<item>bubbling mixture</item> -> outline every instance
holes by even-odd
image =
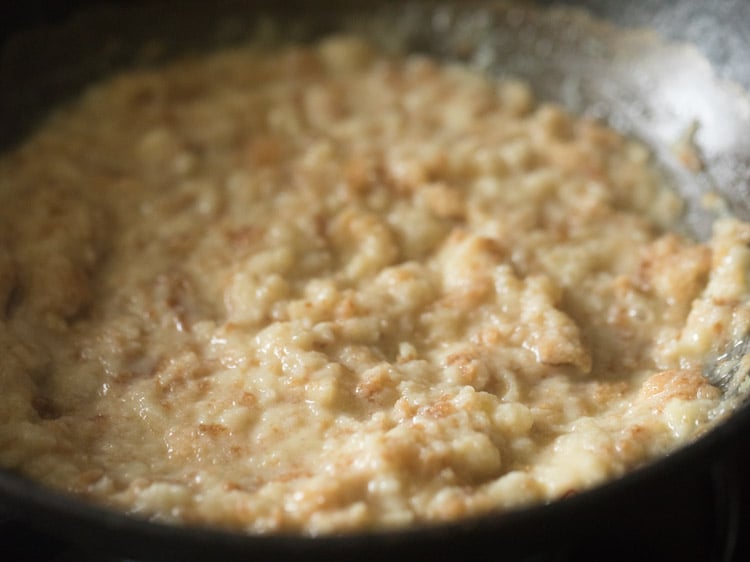
[[[711,240],[701,244],[675,233],[682,206],[640,144],[592,120],[575,118],[553,104],[536,104],[527,85],[419,56],[385,57],[355,38],[339,36],[308,47],[230,49],[152,69],[126,72],[93,87],[53,115],[22,145],[0,158],[0,465],[50,486],[154,520],[222,527],[252,533],[290,532],[311,535],[414,526],[549,501],[612,479],[697,437],[718,414],[721,393],[703,377],[714,360],[747,331],[750,225],[731,219],[717,220]]]

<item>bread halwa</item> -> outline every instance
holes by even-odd
[[[157,520],[217,526],[253,533],[292,532],[309,535],[413,526],[549,501],[612,479],[693,439],[719,414],[721,394],[703,374],[747,330],[750,225],[731,219],[717,220],[712,239],[703,244],[676,233],[682,207],[642,145],[590,119],[573,117],[554,104],[535,102],[527,85],[418,55],[387,57],[351,37],[333,37],[310,46],[234,48],[149,69],[127,71],[87,89],[0,161],[0,465],[58,489]]]

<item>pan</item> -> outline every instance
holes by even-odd
[[[700,238],[707,235],[713,216],[702,203],[705,193],[716,193],[740,218],[750,218],[750,97],[750,37],[744,32],[750,20],[750,6],[740,1],[666,3],[650,0],[623,3],[603,0],[583,2],[374,2],[365,6],[344,2],[230,2],[32,3],[9,20],[17,27],[4,39],[0,69],[0,146],[12,148],[56,105],[77,94],[85,85],[118,69],[159,64],[185,53],[220,48],[264,33],[265,41],[310,41],[333,31],[352,30],[384,48],[428,53],[442,59],[463,61],[494,75],[520,77],[530,82],[540,98],[559,102],[576,112],[597,117],[646,142],[686,200],[685,228]],[[750,432],[750,405],[743,390],[746,373],[740,368],[729,368],[724,390],[731,412],[724,421],[694,443],[608,484],[549,504],[422,528],[312,538],[296,536],[249,536],[213,529],[170,526],[129,517],[49,490],[8,471],[0,471],[0,500],[5,509],[41,529],[81,545],[97,558],[144,560],[226,560],[299,559],[316,560],[443,559],[522,560],[561,559],[592,544],[607,550],[595,554],[622,560],[634,519],[653,527],[648,556],[670,557],[676,546],[660,539],[659,519],[674,516],[681,497],[690,492],[697,476],[705,476],[725,491],[737,477],[725,462]],[[736,531],[730,518],[711,520],[718,540],[696,559],[729,559]],[[689,132],[703,163],[699,170],[686,168],[675,155],[674,143]],[[610,534],[605,548],[598,539],[603,525],[622,532]]]

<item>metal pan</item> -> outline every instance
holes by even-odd
[[[266,41],[289,40],[308,41],[334,30],[349,29],[366,36],[387,49],[428,52],[441,58],[464,60],[493,74],[518,76],[529,81],[541,98],[558,101],[575,111],[594,115],[647,142],[689,203],[684,227],[700,237],[706,234],[713,216],[700,204],[703,193],[717,191],[736,214],[750,218],[750,100],[742,88],[750,88],[750,38],[744,31],[750,23],[750,5],[740,1],[663,3],[656,0],[621,2],[601,0],[585,2],[544,2],[544,6],[521,2],[375,2],[362,7],[345,2],[135,2],[118,4],[33,2],[11,21],[17,28],[5,38],[0,60],[0,146],[8,147],[18,142],[50,108],[72,96],[87,83],[116,69],[156,64],[185,52],[221,47],[263,32]],[[659,519],[672,516],[696,477],[707,477],[723,490],[736,477],[724,462],[750,431],[750,402],[737,390],[747,374],[736,369],[725,393],[734,403],[728,418],[698,441],[620,479],[567,499],[504,514],[492,514],[459,522],[406,530],[315,538],[282,535],[255,537],[203,528],[174,527],[128,517],[48,490],[9,471],[0,471],[0,502],[8,511],[49,532],[85,546],[99,557],[103,555],[142,560],[248,560],[255,559],[372,560],[396,557],[403,559],[533,559],[572,551],[595,540],[602,525],[623,531],[618,536],[625,544],[634,520],[653,526],[653,555],[674,552],[674,545],[660,543]],[[696,174],[682,166],[671,149],[675,141],[697,124],[695,141],[706,166]],[[732,547],[720,538],[704,559],[721,559]],[[718,537],[730,536],[732,521],[712,520]],[[615,542],[606,556],[619,560]]]

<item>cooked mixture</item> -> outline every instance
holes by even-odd
[[[574,118],[555,105],[535,103],[527,86],[418,56],[383,57],[355,39],[337,36],[310,47],[238,48],[110,78],[60,110],[0,164],[0,465],[60,489],[157,520],[219,526],[254,533],[285,532],[316,534],[401,527],[464,517],[554,499],[611,479],[694,438],[719,414],[720,391],[703,376],[747,327],[750,224],[718,219],[712,239],[702,244],[673,233],[682,209],[642,146],[592,120]]]

